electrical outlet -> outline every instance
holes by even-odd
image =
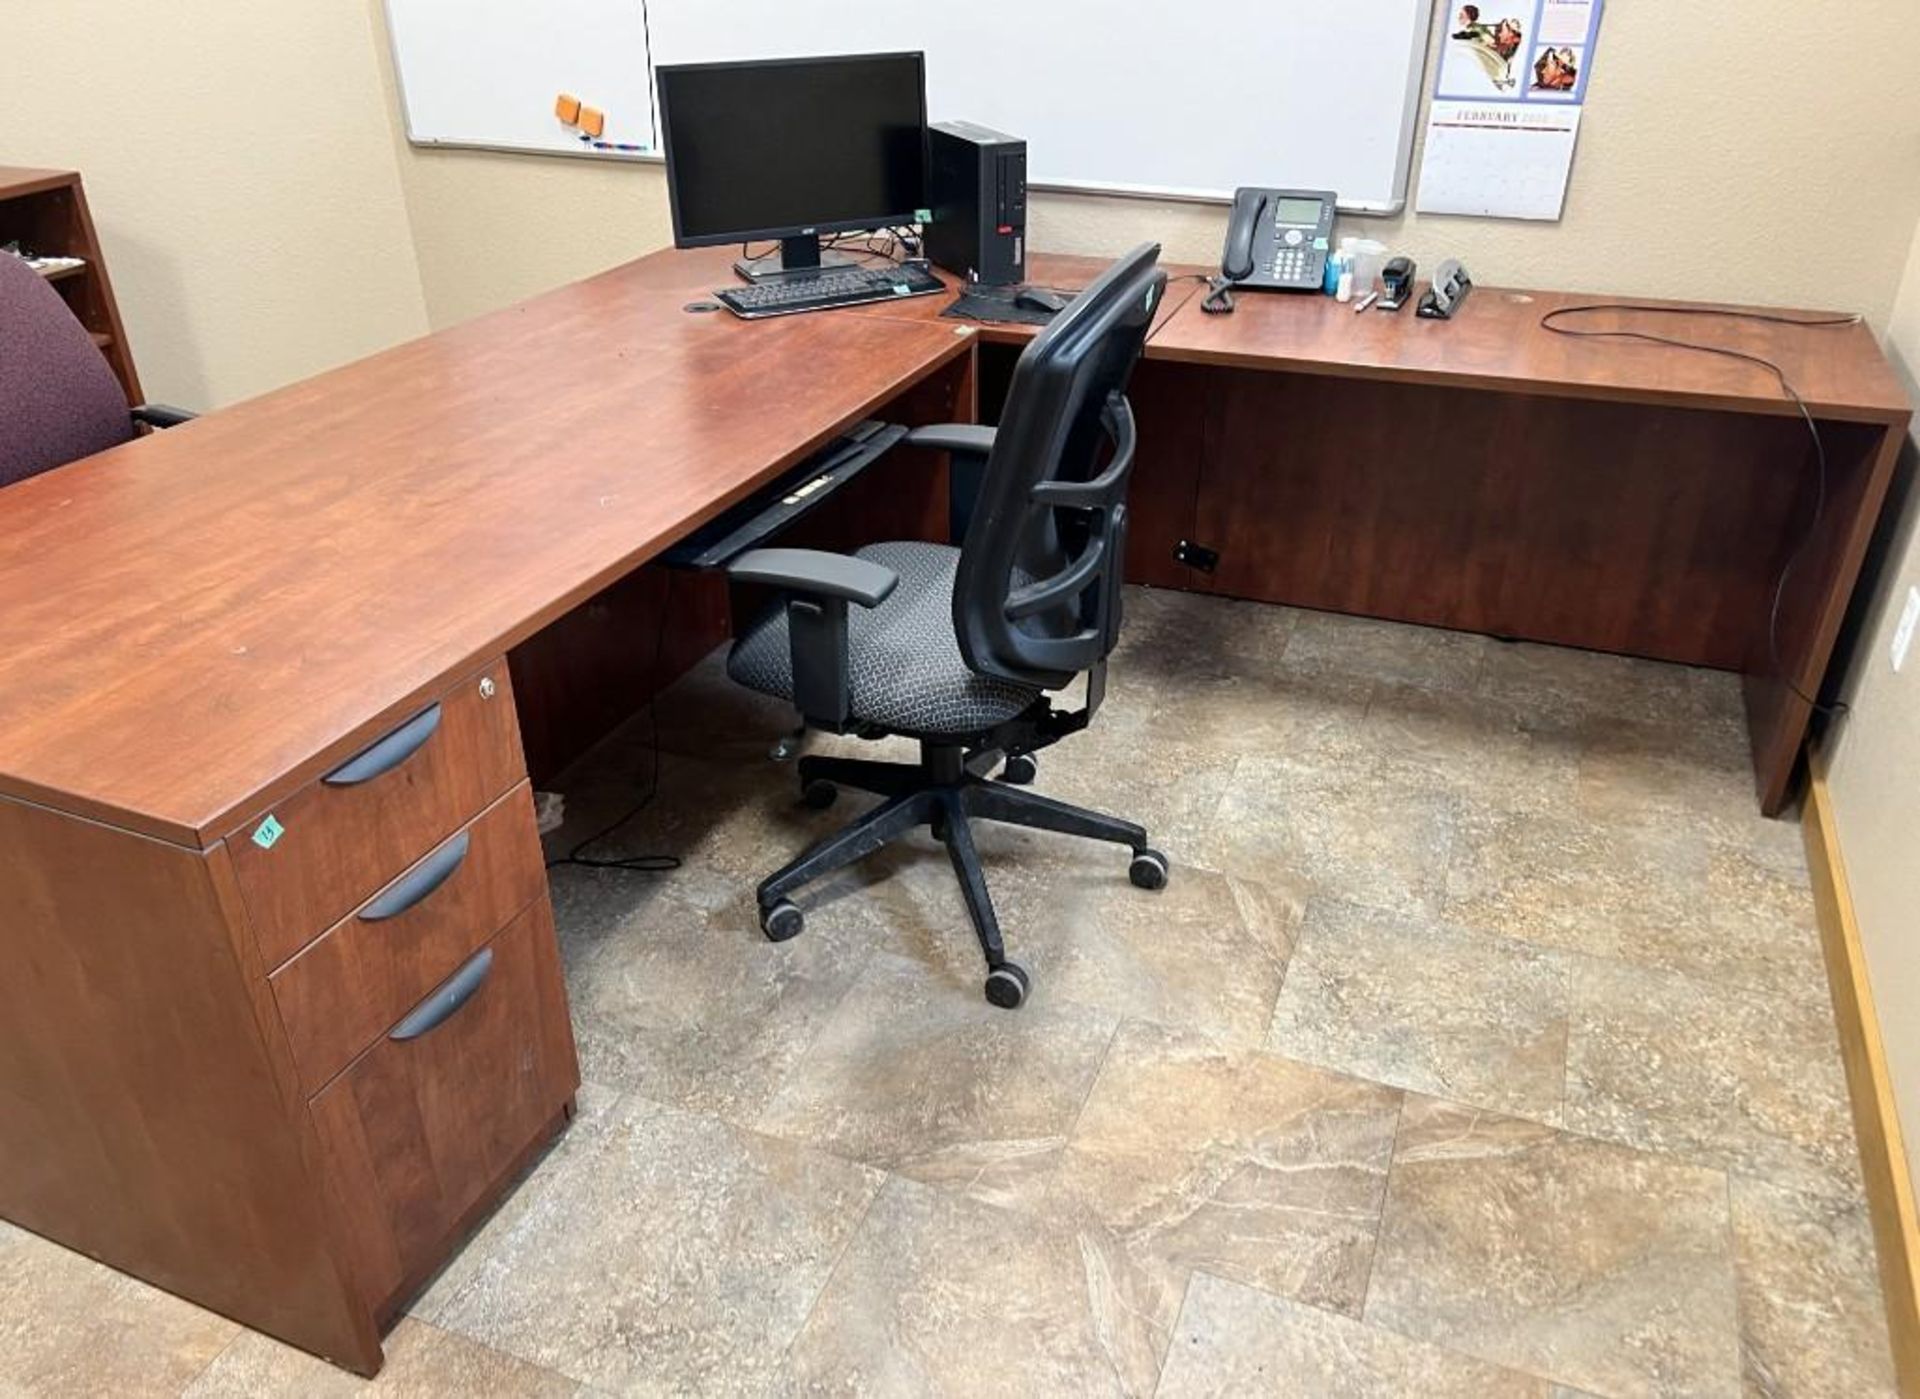
[[[1909,590],[1908,598],[1892,640],[1892,666],[1897,673],[1904,667],[1917,625],[1920,625],[1920,587],[1914,587]]]

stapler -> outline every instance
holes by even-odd
[[[1416,314],[1422,318],[1447,320],[1451,318],[1471,291],[1473,284],[1465,269],[1457,259],[1447,259],[1436,272],[1432,284],[1419,303]]]
[[[1416,281],[1417,268],[1413,259],[1403,256],[1394,256],[1385,266],[1382,272],[1383,291],[1375,309],[1387,312],[1398,312],[1412,298]]]

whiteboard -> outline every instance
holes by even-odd
[[[655,122],[644,0],[387,0],[389,30],[409,138],[414,144],[480,147],[554,154],[616,154],[596,151],[555,116],[556,97],[566,92],[605,113],[604,141],[653,149]]]
[[[660,64],[907,50],[927,53],[929,117],[971,120],[1026,139],[1032,185],[1185,198],[1224,198],[1240,185],[1333,189],[1349,211],[1397,212],[1404,204],[1428,46],[1431,0],[1186,0],[1174,7],[1131,0],[978,0],[937,7],[835,4],[788,0],[387,0],[413,140],[551,151],[569,147],[550,130],[553,92],[585,86],[597,70],[622,94],[614,111],[639,113],[643,86],[649,145],[653,138],[652,68]]]
[[[1128,0],[980,0],[930,7],[793,3],[788,0],[647,0],[652,59],[657,64],[891,50],[926,51],[930,119],[969,119],[1027,140],[1030,183],[1054,187],[1205,198],[1229,196],[1240,184],[1337,190],[1344,208],[1396,213],[1404,201],[1427,50],[1431,0],[1185,0],[1172,6]]]

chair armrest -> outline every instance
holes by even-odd
[[[865,608],[875,608],[893,592],[899,582],[898,574],[884,566],[850,556],[814,550],[773,548],[749,550],[726,565],[729,577],[740,582],[770,586],[813,597],[856,603]]]
[[[730,581],[769,586],[785,591],[794,703],[808,725],[844,733],[850,718],[851,694],[848,605],[875,608],[895,590],[900,580],[895,571],[863,559],[821,551],[773,548],[748,550],[726,566]]]
[[[187,410],[161,404],[145,404],[133,408],[130,413],[135,422],[161,429],[177,426],[192,420],[198,415]]]
[[[964,424],[941,424],[912,429],[905,438],[906,445],[948,453],[950,460],[948,492],[950,535],[953,544],[961,543],[968,533],[996,436],[997,429],[987,426]]]
[[[996,429],[990,426],[958,424],[943,424],[922,427],[911,430],[905,440],[907,445],[957,454],[984,457],[989,454],[995,441]]]

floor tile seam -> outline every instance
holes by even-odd
[[[775,1369],[784,1372],[789,1371],[794,1347],[810,1327],[822,1301],[842,1267],[846,1258],[864,1230],[881,1196],[898,1177],[889,1171],[882,1171],[880,1180],[862,1208],[859,1218],[848,1231],[807,1307],[806,1312],[781,1350]]]
[[[1757,985],[1748,979],[1725,976],[1710,980],[1698,973],[1625,956],[1588,951],[1489,926],[1451,911],[1445,901],[1434,917],[1438,923],[1485,938],[1496,939],[1573,960],[1583,960],[1684,981],[1690,989],[1728,994],[1763,1009],[1783,1007],[1803,1016],[1818,1018],[1822,1008],[1829,1008],[1830,985],[1824,976],[1820,988],[1827,996],[1817,995],[1812,987],[1802,993]],[[1392,914],[1394,910],[1353,903],[1356,909]]]

